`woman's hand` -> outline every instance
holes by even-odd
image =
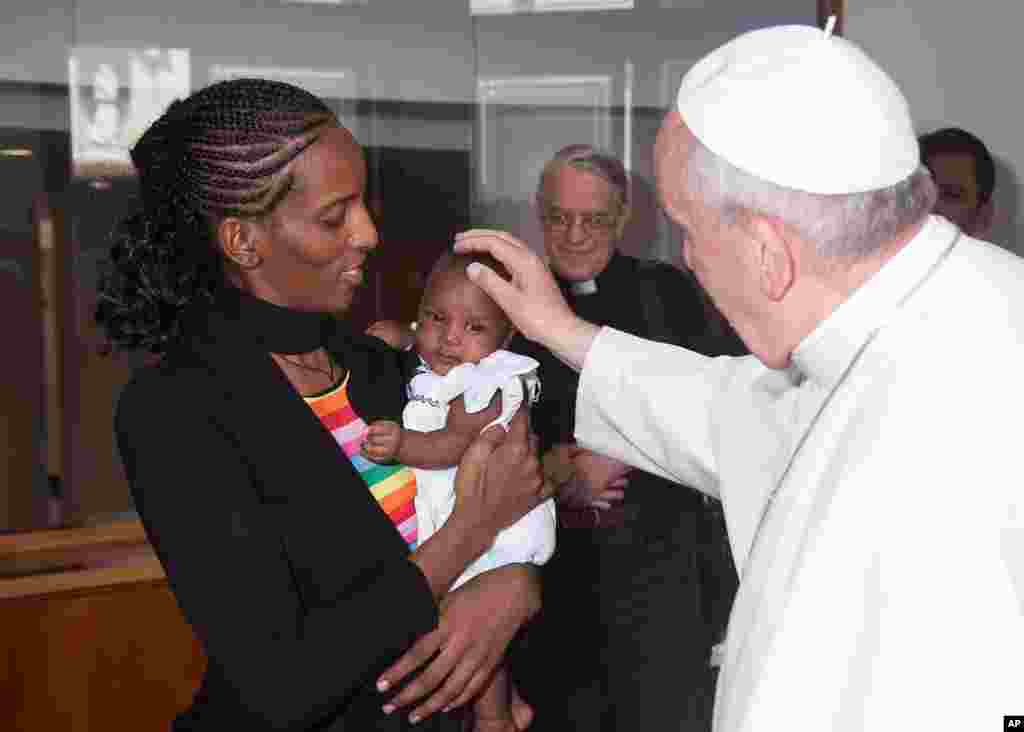
[[[500,425],[493,426],[477,436],[464,453],[456,475],[456,497],[454,509],[443,526],[413,551],[411,560],[420,567],[436,600],[441,601],[460,574],[492,545],[499,531],[517,520],[553,494],[553,487],[543,479],[536,454],[536,438],[528,433],[526,410],[520,410],[512,419],[507,433]]]
[[[488,435],[482,435],[466,450],[456,475],[455,488],[456,500],[451,518],[460,526],[482,526],[494,535],[523,516],[552,495],[552,487],[545,481],[537,454],[536,437],[528,432],[528,410],[520,409],[510,423],[508,432],[498,446],[489,452],[486,447]],[[503,430],[500,426],[493,426],[487,432]]]
[[[465,705],[484,688],[519,628],[540,609],[541,598],[539,577],[535,567],[516,564],[482,573],[442,599],[440,621],[436,629],[420,638],[409,651],[380,677],[377,688],[383,691],[393,687],[412,672],[421,669],[405,688],[384,707],[386,714],[424,699],[410,714],[410,721],[420,721],[439,711],[445,711]]]
[[[392,320],[375,321],[366,329],[365,333],[384,341],[396,349],[401,350],[406,348],[414,342],[415,334],[410,324]]]
[[[454,248],[457,253],[487,252],[504,264],[511,275],[511,281],[505,280],[488,267],[475,263],[466,268],[470,279],[483,289],[506,313],[518,331],[527,338],[542,344],[574,368],[581,368],[587,352],[599,328],[578,318],[568,306],[551,272],[543,261],[519,240],[503,232],[480,229],[457,234]]]

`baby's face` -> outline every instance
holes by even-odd
[[[420,356],[435,373],[444,376],[455,366],[467,362],[477,363],[504,345],[509,335],[509,325],[499,307],[478,287],[468,280],[464,273],[457,271],[436,272],[431,276],[421,302],[416,333],[416,347]]]

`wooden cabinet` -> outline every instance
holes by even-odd
[[[0,729],[75,732],[167,730],[174,715],[189,704],[206,663],[188,625],[184,622],[160,568],[135,521],[101,528],[38,532],[0,538],[0,689]]]
[[[18,237],[0,232],[0,310],[3,326],[3,357],[0,361],[0,531],[23,530],[39,526],[45,514],[38,490],[41,479],[40,422],[43,392],[42,332],[38,267],[39,258],[31,237]]]

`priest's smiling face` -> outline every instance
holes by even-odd
[[[540,204],[546,252],[549,256],[552,269],[562,278],[570,282],[586,281],[594,278],[606,268],[612,256],[624,219],[611,184],[598,175],[563,164],[548,177]]]

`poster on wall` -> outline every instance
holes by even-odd
[[[83,46],[72,49],[69,58],[69,88],[71,116],[72,172],[75,178],[119,177],[133,174],[129,151],[144,131],[174,100],[188,96],[191,86],[189,51],[185,49],[136,49]]]

